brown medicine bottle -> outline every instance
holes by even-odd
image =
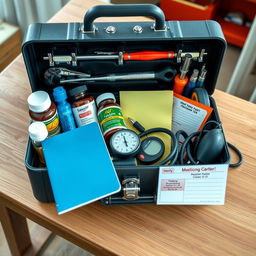
[[[126,125],[124,121],[124,118],[122,113],[121,108],[116,102],[116,100],[114,94],[110,93],[106,93],[99,95],[96,100],[96,103],[98,107],[98,119],[106,142],[109,142],[111,135],[117,131],[122,129],[126,129]]]
[[[60,129],[58,113],[55,105],[51,100],[48,93],[44,91],[36,91],[29,95],[28,99],[29,113],[30,116],[33,121],[38,121],[42,122],[46,125],[48,132],[48,136],[53,136],[60,133],[61,129]]]
[[[75,120],[78,127],[94,122],[98,122],[97,116],[97,112],[95,102],[93,97],[87,95],[87,87],[86,85],[82,85],[74,88],[68,91],[68,95],[71,99],[73,101],[72,105],[72,109]]]
[[[42,148],[42,141],[44,141],[48,136],[48,131],[44,123],[42,122],[34,122],[30,124],[29,129],[29,135],[31,139],[32,144],[37,153],[38,154],[40,163],[44,165],[42,166],[45,166],[45,161]]]

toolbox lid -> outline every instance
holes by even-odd
[[[67,68],[75,71],[89,73],[93,76],[116,73],[139,72],[155,71],[171,65],[179,72],[180,64],[180,54],[193,53],[202,54],[197,58],[202,66],[206,62],[207,75],[205,81],[205,88],[210,96],[214,91],[218,75],[226,47],[226,43],[220,25],[214,21],[165,21],[159,8],[151,6],[145,9],[143,6],[126,6],[118,7],[115,5],[90,9],[86,14],[83,23],[58,23],[53,24],[39,23],[30,25],[23,44],[22,51],[31,85],[32,91],[41,90],[46,90],[51,92],[52,88],[47,87],[43,79],[43,75],[47,69],[53,66]],[[80,58],[105,53],[108,55],[114,54],[139,52],[140,51],[173,51],[173,59],[162,59],[150,61],[137,61],[125,60],[122,65],[119,61],[89,60],[85,61]],[[121,22],[95,23],[94,19],[102,16],[106,12],[109,17],[116,16],[120,16],[124,13],[128,16],[135,15],[131,11],[139,9],[143,16],[153,16],[156,22]],[[108,81],[108,83],[101,82],[102,86],[99,91],[109,91],[105,87],[109,85],[117,88],[120,84],[125,84],[127,89],[131,86],[130,90],[136,89],[140,90],[144,82],[136,83],[122,81],[118,83]],[[170,89],[172,85],[168,87],[166,82],[164,87],[159,81],[145,88],[145,90]],[[114,33],[108,33],[107,29],[110,25],[116,28]],[[87,85],[89,91],[94,90],[96,86],[90,86],[89,82]],[[201,70],[201,65],[191,65],[191,69],[197,68]],[[139,34],[136,28],[139,26],[141,28]],[[92,29],[92,31],[86,31],[86,29]],[[118,8],[122,8],[120,13]],[[113,12],[110,9],[115,8]],[[138,84],[138,87],[133,85]],[[101,83],[94,83],[96,85]]]

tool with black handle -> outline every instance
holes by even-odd
[[[104,76],[86,77],[70,79],[66,79],[63,76],[60,80],[58,75],[57,78],[55,74],[55,73],[48,71],[52,69],[51,68],[46,71],[47,74],[51,74],[54,76],[47,76],[45,75],[46,80],[46,84],[53,86],[57,84],[55,82],[59,81],[60,84],[76,83],[85,82],[92,82],[103,81],[114,82],[118,81],[139,80],[157,80],[163,82],[168,82],[172,81],[172,80],[176,74],[176,70],[171,68],[172,67],[167,67],[157,71],[142,72],[128,73],[117,73],[105,75]]]

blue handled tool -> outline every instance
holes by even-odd
[[[185,88],[183,95],[183,96],[188,97],[190,97],[192,92],[192,89],[196,87],[196,82],[198,77],[199,71],[200,70],[194,69],[192,74],[190,78],[190,80],[188,84]]]

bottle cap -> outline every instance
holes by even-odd
[[[48,135],[48,131],[46,125],[42,122],[34,122],[30,124],[29,129],[29,135],[31,139],[37,142],[41,142],[45,140],[46,139]]]
[[[67,99],[67,94],[65,89],[63,88],[65,87],[60,86],[53,89],[53,95],[55,102],[59,102],[64,101]]]
[[[83,85],[76,87],[68,91],[68,95],[69,97],[73,97],[77,95],[78,94],[83,93],[81,92],[85,92],[87,91],[87,87],[86,85]]]
[[[51,101],[48,93],[44,91],[36,91],[29,95],[28,100],[27,98],[28,105],[30,110],[37,113],[43,112],[49,109],[51,105]]]
[[[99,95],[96,99],[96,103],[98,107],[100,103],[101,102],[105,100],[110,99],[114,100],[115,103],[116,101],[115,97],[113,93],[106,93]]]

